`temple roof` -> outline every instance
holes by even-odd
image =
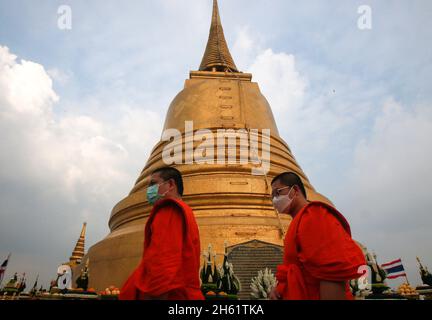
[[[201,71],[219,71],[226,72],[224,71],[238,72],[238,70],[229,51],[228,46],[225,39],[220,17],[219,12],[217,0],[213,0],[213,12],[211,24],[207,46],[199,69]]]

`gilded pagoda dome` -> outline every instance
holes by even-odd
[[[252,74],[239,72],[230,54],[226,43],[216,0],[214,0],[209,39],[199,70],[191,71],[183,89],[173,100],[168,110],[161,140],[153,149],[145,166],[129,194],[113,208],[109,222],[111,233],[103,240],[92,247],[89,251],[93,274],[90,278],[92,288],[103,288],[112,284],[120,287],[139,262],[142,255],[144,227],[152,206],[146,201],[146,191],[150,176],[154,170],[167,164],[175,166],[183,175],[184,191],[183,199],[193,210],[199,227],[202,249],[211,243],[217,252],[223,252],[225,240],[231,245],[256,240],[282,245],[283,234],[290,222],[290,216],[279,216],[273,207],[270,198],[272,177],[284,171],[296,172],[303,180],[309,200],[317,200],[330,203],[328,199],[316,192],[294,157],[289,147],[280,137],[270,105],[261,92],[257,83],[252,82]],[[218,142],[225,141],[232,137],[236,141],[240,141],[238,148],[233,149],[228,145],[199,148],[212,137]],[[180,155],[172,164],[166,161],[167,150],[182,150]],[[208,161],[195,161],[197,153]],[[172,133],[177,133],[179,139],[172,139]],[[247,161],[242,161],[242,155],[247,155]],[[219,140],[219,133],[225,135]],[[242,138],[246,139],[246,143],[242,144]]]

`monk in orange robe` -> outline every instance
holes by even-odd
[[[351,237],[350,227],[343,215],[330,205],[320,202],[307,202],[306,193],[303,183],[297,174],[290,172],[285,172],[275,177],[272,182],[272,194],[273,204],[279,213],[292,215],[292,219],[284,241],[284,253],[283,264],[278,266],[276,275],[278,284],[271,294],[271,299],[302,300],[338,300],[353,299],[349,286],[349,280],[356,279],[364,274],[358,270],[361,266],[366,265],[364,254],[360,248]]]
[[[200,243],[198,226],[191,208],[180,199],[183,193],[183,182],[180,172],[174,168],[164,167],[153,172],[147,192],[147,199],[153,206],[145,227],[145,235],[143,256],[139,265],[124,284],[120,294],[120,300],[204,300],[200,287],[199,271],[200,263]]]

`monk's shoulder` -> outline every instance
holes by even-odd
[[[158,212],[161,211],[168,211],[179,212],[183,211],[182,208],[182,207],[178,202],[177,200],[171,198],[167,198],[159,201],[155,204],[154,210]]]
[[[303,215],[304,218],[306,216],[311,217],[323,215],[330,214],[331,216],[330,208],[329,210],[328,206],[323,203],[319,202],[312,202],[308,203],[304,210]]]
[[[171,200],[172,199],[164,199],[164,200],[157,203],[153,209],[154,213],[153,212],[154,220],[158,220],[171,217],[174,216],[175,218],[178,217],[182,217],[183,215],[183,211],[181,207],[176,202]]]
[[[304,210],[303,214],[302,214],[300,226],[306,227],[312,224],[316,225],[331,224],[335,224],[339,225],[340,223],[334,214],[329,206],[323,203],[319,202],[310,202]]]

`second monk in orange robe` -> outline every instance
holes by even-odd
[[[120,296],[120,300],[204,300],[200,287],[199,273],[200,261],[200,242],[198,229],[192,209],[180,199],[183,192],[183,184],[181,175],[179,171],[170,167],[166,167],[157,170],[152,174],[147,194],[148,201],[154,205],[145,227],[145,236],[143,256],[141,262],[122,287]]]
[[[283,264],[278,267],[277,274],[278,286],[272,293],[272,299],[304,300],[333,299],[331,300],[353,299],[349,286],[349,280],[356,279],[363,275],[358,268],[366,264],[364,253],[351,237],[350,226],[342,214],[327,204],[320,202],[307,202],[306,197],[306,192],[303,184],[299,176],[291,172],[285,172],[274,178],[272,182],[272,193],[273,203],[278,212],[288,214],[293,217],[284,241],[284,255]]]

